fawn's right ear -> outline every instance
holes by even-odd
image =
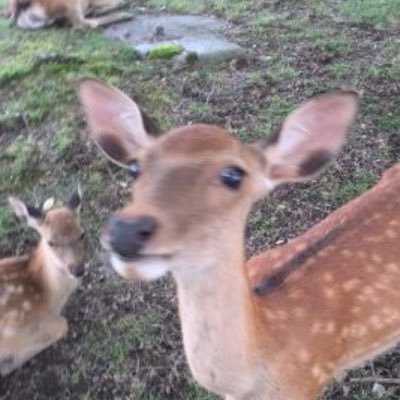
[[[281,183],[311,178],[336,157],[342,148],[345,141],[347,132],[357,113],[358,107],[358,99],[355,93],[345,91],[316,97],[302,104],[287,117],[279,131],[269,139],[267,145],[264,149],[267,165],[265,173],[269,189]]]
[[[82,199],[82,191],[80,185],[78,185],[76,189],[72,192],[64,203],[68,208],[76,213],[79,213],[81,205]]]
[[[93,79],[82,80],[79,89],[79,97],[85,113],[91,137],[104,153],[107,157],[120,166],[125,167],[137,158],[138,152],[142,149],[147,147],[151,142],[151,138],[146,132],[140,110],[136,103],[120,91],[115,88],[104,83]]]
[[[21,220],[26,222],[30,226],[36,229],[40,224],[43,219],[44,215],[42,210],[38,208],[27,205],[17,198],[11,196],[7,199],[16,216]]]

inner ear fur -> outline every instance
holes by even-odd
[[[151,138],[147,133],[142,113],[136,103],[119,90],[109,85],[94,79],[87,79],[81,81],[79,88],[79,96],[86,118],[90,136],[105,154],[109,158],[117,164],[124,167],[131,161],[137,158],[138,152],[150,144]],[[148,118],[145,118],[146,126],[150,125]]]
[[[317,97],[302,104],[287,117],[280,129],[274,132],[267,141],[264,150],[267,161],[267,169],[266,174],[268,179],[275,184],[287,181],[306,179],[317,173],[338,155],[344,144],[347,132],[357,113],[358,105],[357,95],[353,92],[340,92]]]
[[[9,196],[8,201],[10,206],[13,210],[17,218],[25,222],[30,226],[36,229],[43,219],[45,214],[41,208],[36,207],[29,205],[27,205],[19,199],[13,196]]]

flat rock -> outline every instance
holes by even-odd
[[[224,36],[224,32],[230,28],[230,25],[226,22],[213,17],[197,16],[173,15],[153,16],[155,15],[141,15],[133,18],[132,20],[113,25],[105,29],[104,33],[108,38],[129,43],[140,54],[144,56],[152,49],[161,43],[179,43],[187,53],[195,53],[199,61],[206,62],[216,62],[238,57],[243,56],[245,52],[243,48],[230,41]]]

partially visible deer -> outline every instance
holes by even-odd
[[[400,338],[400,163],[393,167],[374,188],[330,215],[311,230],[285,246],[261,254],[244,263],[244,237],[246,218],[253,203],[281,183],[311,178],[338,154],[345,140],[346,132],[357,114],[357,97],[348,91],[327,95],[306,102],[288,116],[280,130],[263,145],[244,145],[223,129],[208,125],[193,125],[171,130],[159,138],[149,136],[144,129],[138,106],[121,92],[97,81],[87,80],[80,84],[80,97],[92,137],[107,155],[121,165],[135,167],[138,176],[133,188],[132,202],[113,215],[103,233],[103,243],[110,253],[112,265],[121,276],[133,280],[148,280],[158,278],[171,271],[177,283],[180,314],[185,351],[193,375],[201,385],[229,400],[307,400],[315,398],[333,378],[392,347]]]
[[[66,21],[75,28],[89,28],[94,29],[132,18],[131,14],[124,12],[115,12],[124,2],[124,0],[9,0],[8,8],[5,14],[19,27],[25,29],[37,29],[52,25],[57,22],[62,21]],[[109,14],[92,18],[86,15],[93,11],[104,14]]]
[[[80,194],[77,190],[63,206],[46,211],[26,205],[17,198],[10,197],[9,202],[17,217],[24,221],[41,235],[40,242],[31,255],[13,257],[0,260],[0,375],[5,375],[11,372],[43,350],[50,346],[66,335],[68,327],[66,319],[60,315],[61,310],[71,294],[77,286],[80,278],[84,272],[84,234],[77,220],[77,213],[81,200]]]

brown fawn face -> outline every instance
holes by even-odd
[[[55,261],[55,265],[63,269],[71,275],[75,277],[81,277],[84,273],[84,233],[82,229],[79,225],[74,211],[66,207],[48,211],[39,225],[37,229],[40,233]]]
[[[72,277],[77,278],[81,277],[84,273],[84,233],[78,222],[77,213],[80,202],[80,193],[74,192],[70,199],[61,207],[52,209],[46,212],[36,208],[27,206],[19,200],[14,198],[9,199],[10,203],[18,217],[23,219],[41,235],[41,243],[46,250],[46,257],[50,258],[54,267],[63,271]]]
[[[131,204],[114,214],[104,232],[103,241],[112,254],[113,265],[125,276],[135,278],[135,276],[154,278],[168,270],[186,266],[190,261],[193,249],[208,242],[212,246],[220,246],[215,241],[215,235],[219,234],[222,241],[227,223],[232,224],[234,219],[245,215],[258,188],[254,181],[261,180],[262,157],[251,158],[255,150],[248,148],[231,137],[225,130],[210,126],[195,125],[188,128],[169,132],[137,157],[135,165],[139,172],[133,187],[133,200]]]
[[[42,1],[38,0],[11,0],[9,7],[9,11],[12,21],[19,27],[23,29],[36,29],[44,27],[51,24],[55,21],[50,18],[47,14],[46,8]]]
[[[266,146],[254,146],[243,144],[234,138],[225,130],[210,125],[193,125],[170,131],[158,139],[152,138],[145,132],[140,111],[134,102],[117,90],[96,81],[88,80],[81,83],[80,98],[85,110],[92,137],[107,156],[136,175],[131,203],[111,217],[103,235],[103,244],[110,253],[113,266],[123,277],[130,279],[153,279],[173,270],[211,266],[216,258],[229,257],[230,247],[238,232],[242,234],[246,217],[252,203],[279,183],[311,176],[336,155],[343,143],[346,129],[355,115],[357,104],[354,94],[344,93],[325,97],[306,103],[288,117],[279,134],[275,135]]]

